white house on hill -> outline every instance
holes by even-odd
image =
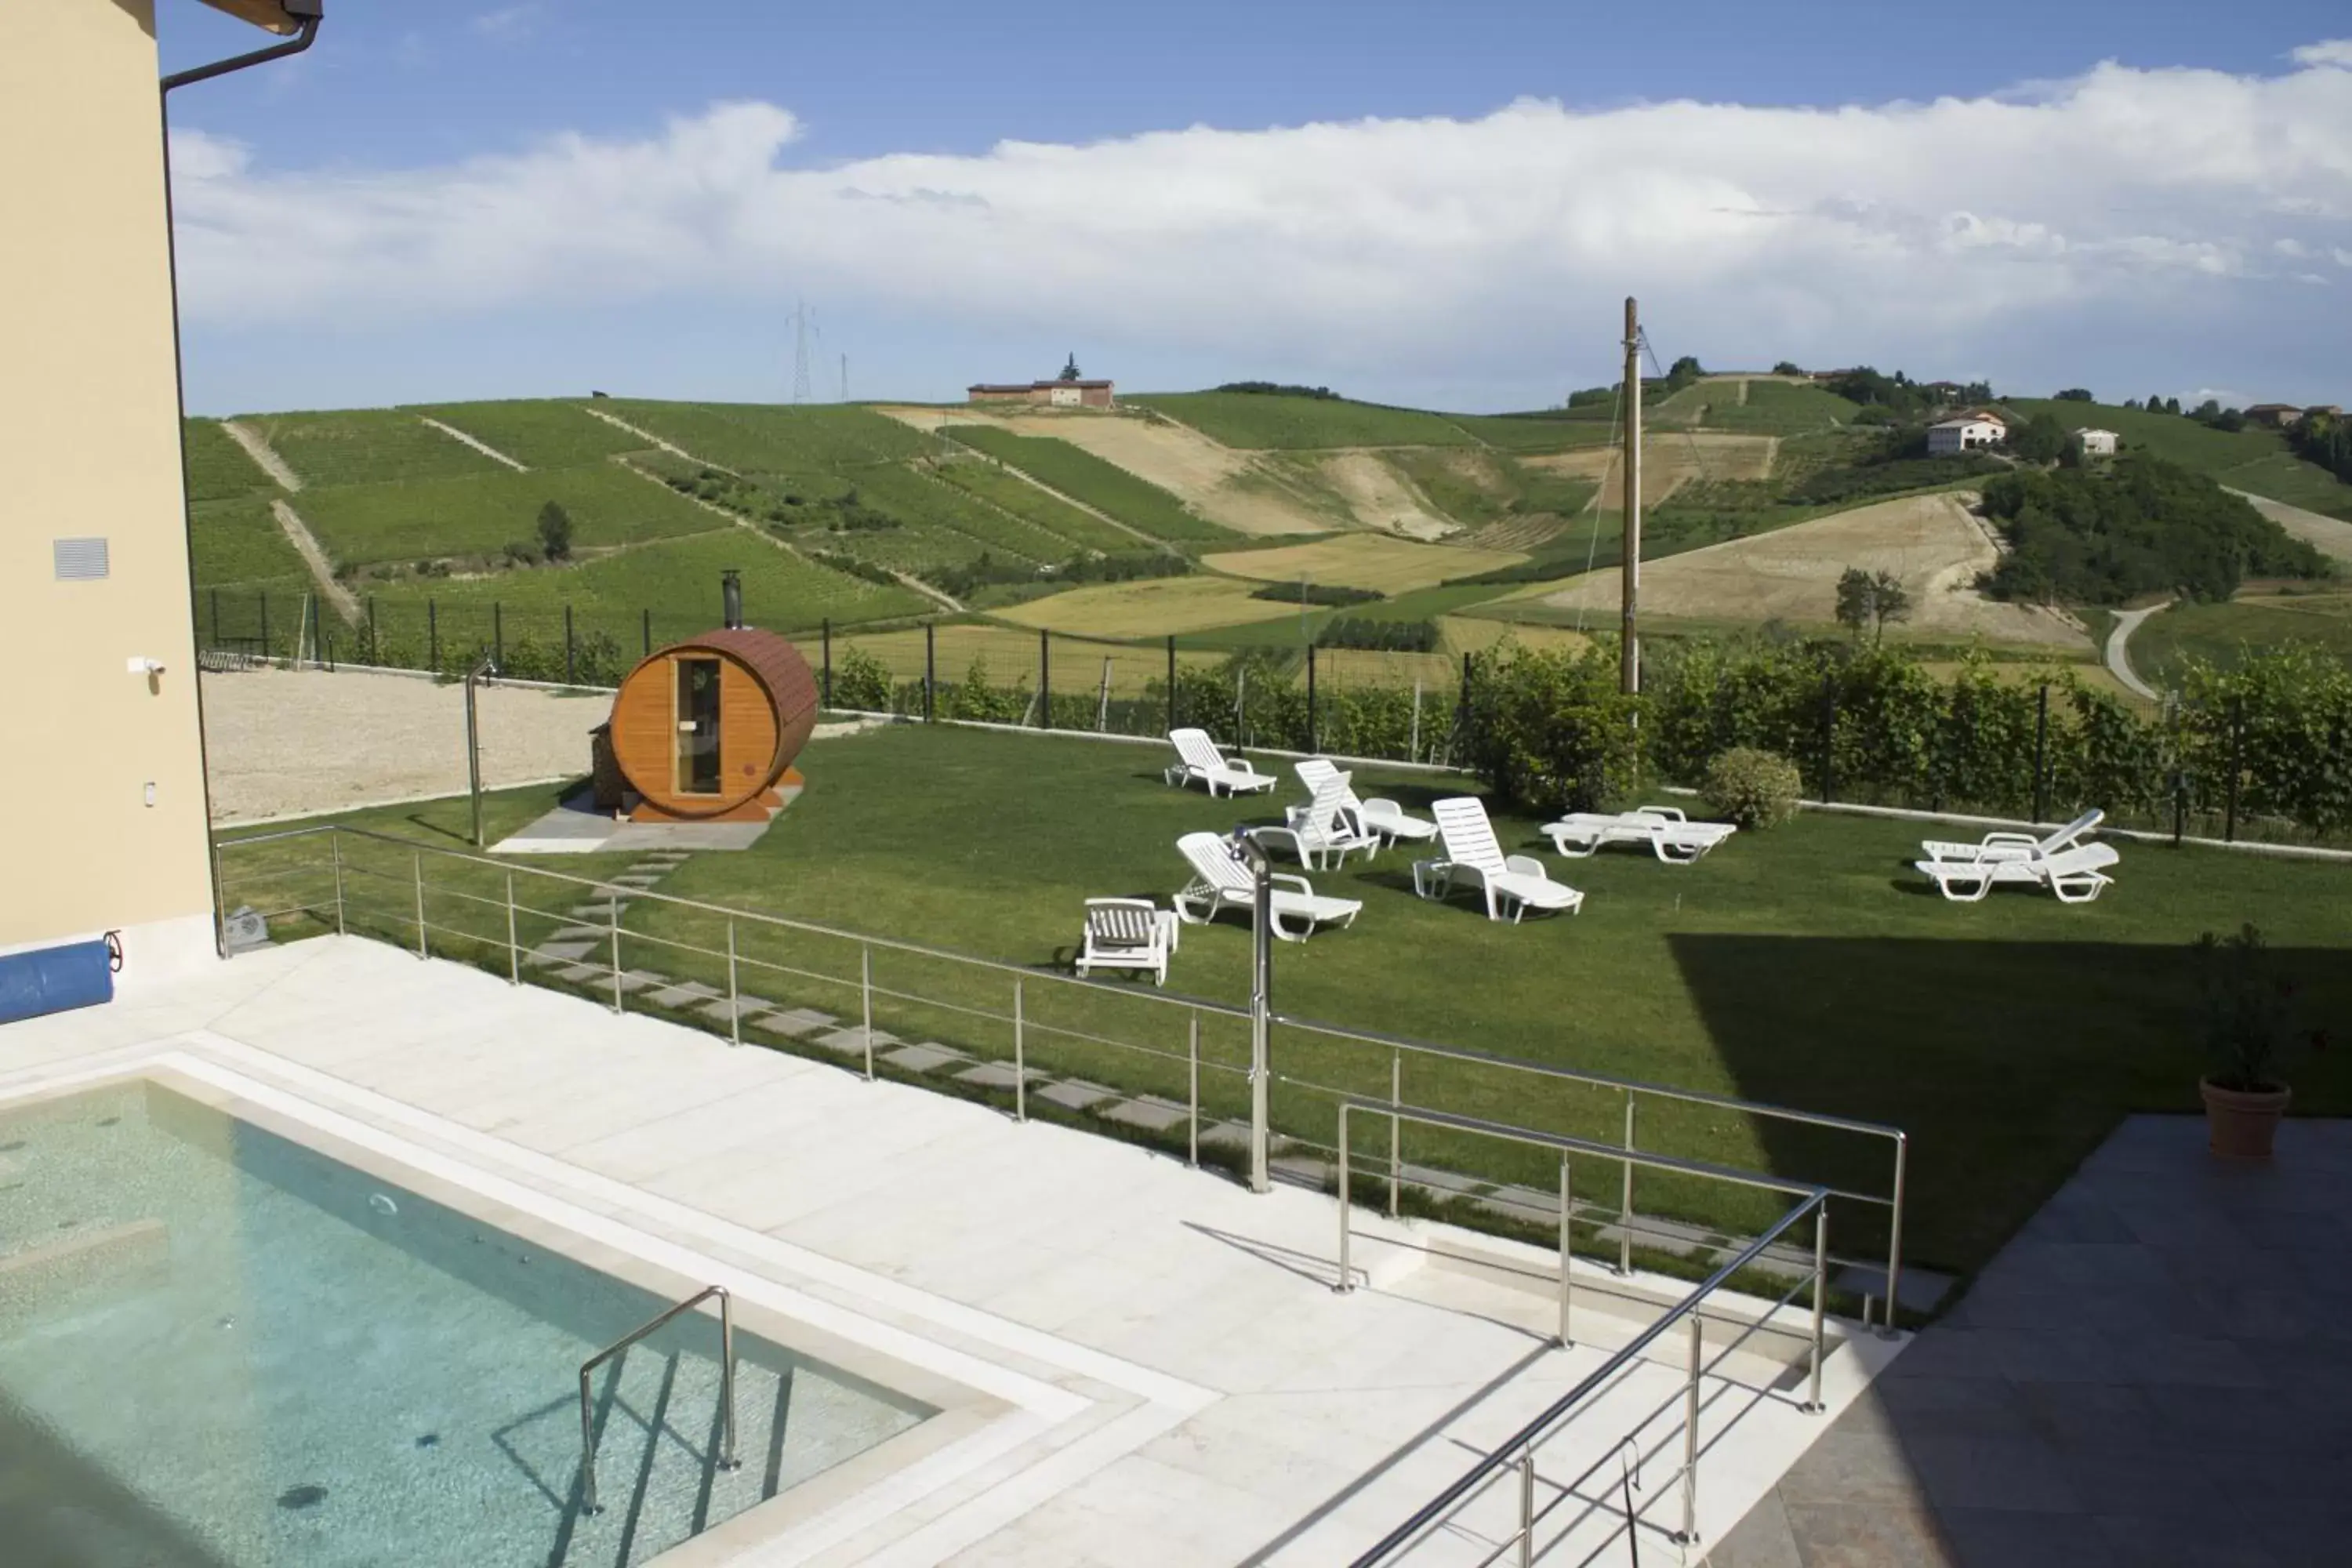
[[[2008,433],[2007,423],[1997,416],[1980,411],[1946,419],[1930,426],[1927,431],[1928,452],[1933,456],[1952,455],[1973,449],[1995,446],[2005,440]]]
[[[2114,456],[2117,450],[2119,437],[2116,432],[2102,429],[2086,427],[2078,429],[2074,433],[2084,456]]]

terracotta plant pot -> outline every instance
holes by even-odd
[[[2200,1079],[2200,1086],[2209,1121],[2209,1146],[2213,1155],[2240,1160],[2266,1160],[2272,1157],[2275,1131],[2292,1099],[2290,1088],[2252,1091],[2232,1090],[2217,1086],[2208,1079]]]

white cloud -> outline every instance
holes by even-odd
[[[2352,68],[2352,38],[2323,41],[2294,49],[2290,58],[2297,64],[2311,67],[2331,66]]]
[[[1557,363],[1627,291],[1643,295],[1664,346],[1732,360],[1908,342],[1981,363],[1997,327],[2092,310],[2175,321],[2233,279],[2264,275],[2271,257],[2330,247],[2352,222],[2352,79],[2330,43],[2296,52],[2301,68],[2271,78],[2105,65],[2032,94],[1812,110],[1673,102],[1590,111],[1522,100],[1479,119],[1369,120],[1242,132],[1195,127],[1078,145],[1003,142],[982,155],[891,154],[830,167],[793,167],[794,116],[765,102],[723,103],[636,141],[556,135],[520,152],[411,170],[271,172],[201,132],[175,137],[182,289],[191,320],[209,323],[355,313],[379,321],[713,293],[767,301],[803,292],[885,313],[1045,328],[1297,367],[1439,374],[1464,363]],[[284,285],[265,301],[240,282],[263,262]]]
[[[513,4],[478,14],[472,17],[469,24],[473,30],[485,37],[511,41],[520,40],[533,34],[545,16],[547,6],[542,0],[524,0],[524,3]]]

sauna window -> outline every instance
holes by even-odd
[[[717,795],[720,789],[720,666],[717,658],[682,658],[676,660],[676,760],[678,794],[684,795]]]

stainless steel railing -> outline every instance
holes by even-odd
[[[1812,1290],[1806,1411],[1822,1411],[1822,1378],[1826,1352],[1827,1207],[1832,1191],[1704,1163],[1627,1152],[1612,1145],[1451,1114],[1354,1100],[1340,1107],[1339,1290],[1353,1290],[1347,1119],[1355,1110],[1560,1151],[1562,1170],[1559,1244],[1559,1343],[1570,1344],[1572,1290],[1568,1159],[1571,1153],[1623,1161],[1684,1174],[1796,1194],[1800,1200],[1767,1229],[1554,1403],[1355,1560],[1351,1568],[1375,1568],[1395,1562],[1450,1519],[1486,1484],[1515,1469],[1518,1476],[1517,1523],[1481,1563],[1493,1563],[1514,1550],[1522,1567],[1535,1560],[1538,1530],[1551,1510],[1633,1439],[1631,1434],[1562,1489],[1556,1502],[1538,1510],[1535,1502],[1538,1449],[1565,1429],[1585,1402],[1679,1323],[1688,1322],[1689,1344],[1684,1393],[1683,1459],[1675,1478],[1681,1482],[1683,1522],[1676,1540],[1696,1542],[1702,1379],[1809,1284]],[[1813,1219],[1813,1267],[1708,1363],[1699,1307],[1809,1214]],[[1629,1503],[1627,1530],[1635,1528]]]
[[[1893,1127],[1360,1029],[1276,1013],[1269,962],[1255,963],[1247,1007],[1167,991],[1121,985],[762,911],[737,908],[455,849],[332,822],[221,839],[215,854],[324,836],[333,873],[332,907],[295,905],[266,911],[272,917],[302,912],[348,932],[352,882],[397,882],[408,910],[390,917],[397,927],[413,925],[418,955],[429,957],[435,933],[506,950],[509,979],[524,979],[518,916],[571,922],[571,917],[518,901],[517,874],[602,901],[609,1005],[617,1012],[628,1006],[625,940],[725,965],[728,1037],[740,1045],[743,976],[767,973],[856,992],[865,1077],[875,1078],[875,1007],[877,1000],[950,1013],[1006,1034],[1012,1047],[1014,1115],[1026,1121],[1031,1037],[1049,1037],[1152,1059],[1186,1084],[1189,1159],[1198,1164],[1203,1111],[1203,1076],[1247,1086],[1250,1184],[1263,1191],[1273,1131],[1270,1087],[1276,1084],[1340,1101],[1360,1097],[1353,1089],[1270,1068],[1276,1026],[1362,1048],[1373,1062],[1387,1057],[1391,1106],[1404,1104],[1408,1058],[1524,1076],[1530,1082],[1572,1084],[1622,1097],[1622,1155],[1647,1155],[1637,1136],[1642,1101],[1696,1105],[1772,1123],[1811,1127],[1885,1140],[1892,1145],[1892,1184],[1885,1193],[1826,1186],[1831,1196],[1886,1211],[1885,1300],[1899,1301],[1908,1144],[1906,1133]],[[1059,994],[1092,994],[1177,1011],[1186,1023],[1182,1051],[1042,1020],[1032,1005],[1034,985]],[[894,988],[875,979],[876,953],[900,954],[1009,981],[1011,1010]],[[853,945],[859,960],[854,977],[758,956],[742,950],[742,931],[797,932]],[[724,921],[724,948],[622,925],[621,905],[629,899]],[[1247,1066],[1202,1055],[1203,1018],[1247,1024],[1250,1038]],[[504,886],[499,895],[427,882],[427,858],[434,863],[495,869]],[[1631,1271],[1638,1159],[1623,1160],[1618,1209],[1621,1272]],[[488,936],[433,920],[434,900],[478,908],[503,922],[503,936]],[[405,875],[387,873],[345,849],[344,838],[402,852]],[[1391,1124],[1390,1208],[1396,1213],[1403,1181],[1400,1121]],[[1314,1141],[1294,1131],[1284,1135],[1310,1145]]]
[[[592,1376],[598,1366],[714,1297],[719,1301],[721,1352],[720,1360],[722,1439],[716,1468],[730,1471],[738,1468],[734,1357],[730,1292],[724,1287],[714,1283],[667,1310],[583,1362],[579,1370],[580,1416],[582,1442],[580,1474],[583,1514],[598,1514],[595,1467],[597,1439],[592,1418]]]

